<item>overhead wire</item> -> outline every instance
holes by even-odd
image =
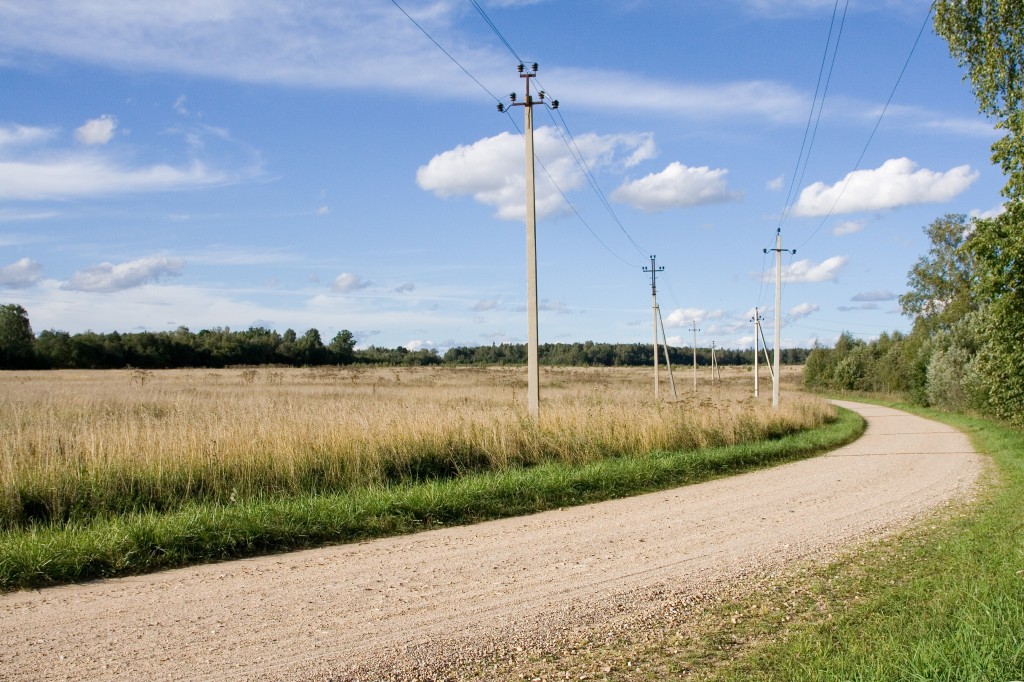
[[[517,61],[519,63],[523,63],[522,59],[509,42],[486,13],[477,0],[469,0],[478,13],[508,50]]]
[[[833,204],[817,226],[807,238],[797,247],[800,248],[814,238],[834,212],[851,181],[854,173],[858,170],[874,137],[877,132],[884,117],[906,72],[912,58],[920,42],[921,38],[934,10],[934,6],[930,3],[928,10],[909,53],[897,78],[868,138],[855,163],[852,171],[846,175],[843,185]]]
[[[620,230],[641,256],[649,253],[640,246],[624,226],[605,195],[570,130],[561,110],[556,110],[562,125],[558,125],[550,108],[545,107],[554,125],[576,164],[608,213]],[[471,4],[487,25],[519,63],[523,65],[523,60],[480,4],[475,0],[470,0]],[[563,197],[590,232],[606,249],[611,250],[604,241],[600,240],[559,187],[558,188]],[[621,262],[629,263],[620,256],[612,252]],[[542,83],[537,79],[537,86],[544,92]],[[544,171],[556,186],[550,174]]]
[[[496,102],[501,102],[501,98],[497,97],[448,51],[418,22],[395,0],[391,0],[392,4],[412,23],[444,54]],[[603,241],[583,218],[582,215],[568,198],[565,193],[553,178],[541,159],[536,157],[545,174],[562,197],[571,210],[590,233],[609,253],[629,267],[640,267],[623,258]],[[520,61],[518,55],[476,1],[470,0],[474,6],[484,19],[513,55]],[[509,114],[510,119],[518,132],[522,137],[523,133]]]
[[[845,2],[842,16],[839,23],[839,29],[833,46],[832,35],[836,28],[836,21],[840,0],[835,0],[828,31],[807,121],[787,194],[776,229],[780,231],[782,226],[791,213],[795,189],[803,181],[817,134],[835,63],[848,9],[849,0]],[[757,300],[759,308],[763,303],[766,292],[765,283],[767,279],[766,260],[767,252],[775,247],[773,234],[772,243],[764,253],[762,264],[762,275]],[[831,62],[828,58],[830,50],[832,54]],[[828,71],[826,76],[825,69],[828,63]],[[824,89],[821,85],[824,77]]]

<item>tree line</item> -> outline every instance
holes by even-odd
[[[252,327],[243,331],[232,331],[227,327],[193,332],[185,327],[163,332],[107,333],[85,332],[73,334],[62,331],[48,330],[34,336],[26,309],[16,304],[0,305],[0,369],[107,369],[131,367],[149,369],[266,365],[309,366],[362,364],[398,366],[453,365],[526,365],[527,349],[525,344],[494,344],[487,346],[459,346],[450,348],[442,355],[435,349],[386,348],[377,346],[357,349],[354,334],[342,329],[326,345],[315,327],[300,335],[290,329],[282,333],[262,327]],[[588,342],[543,344],[539,346],[539,362],[548,365],[591,366],[644,366],[653,363],[651,346],[644,344],[602,343]],[[752,350],[715,349],[715,361],[722,366],[753,363]],[[670,360],[677,365],[692,363],[692,348],[670,347]],[[802,363],[811,349],[784,349],[781,360],[789,365]],[[697,362],[702,365],[711,365],[711,348],[697,348]]]
[[[965,215],[946,215],[925,228],[931,247],[908,272],[908,292],[900,298],[901,310],[915,322],[909,335],[883,334],[878,340],[862,342],[845,333],[833,349],[816,348],[807,359],[804,381],[815,387],[904,393],[917,403],[960,409],[973,409],[1024,427],[1024,77],[1024,3],[1019,0],[993,0],[986,2],[939,0],[935,3],[935,27],[965,70],[980,108],[1005,135],[990,147],[1006,176],[1004,212],[996,217],[967,219]]]

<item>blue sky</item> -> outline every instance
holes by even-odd
[[[389,0],[184,0],[173,2],[0,1],[0,302],[24,305],[35,329],[124,331],[217,327],[318,328],[326,341],[341,329],[353,330],[360,345],[419,348],[526,340],[523,108],[499,114],[496,100],[523,89],[516,56],[540,66],[535,84],[561,103],[557,112],[536,108],[540,341],[646,342],[651,337],[649,255],[657,255],[659,300],[671,342],[689,345],[695,320],[701,346],[750,347],[752,308],[760,305],[772,334],[773,263],[763,252],[782,228],[784,257],[783,345],[831,343],[844,328],[862,339],[909,326],[895,299],[905,290],[906,272],[929,247],[921,229],[944,213],[991,214],[1000,210],[1003,179],[988,157],[996,134],[977,109],[959,68],[928,24],[887,110],[881,115],[928,12],[928,0],[848,0],[783,0],[592,0],[477,0],[512,49],[506,47],[469,0],[399,0],[399,4],[462,68]]]

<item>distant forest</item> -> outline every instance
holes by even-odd
[[[15,305],[2,305],[0,309],[0,369],[99,369],[132,367],[149,369],[267,365],[297,366],[348,365],[352,364],[398,366],[457,365],[526,365],[527,349],[525,344],[498,344],[469,347],[454,347],[441,354],[435,349],[386,348],[375,346],[356,349],[354,334],[344,329],[325,344],[318,330],[313,328],[300,335],[291,329],[282,333],[259,326],[236,332],[224,327],[194,332],[182,327],[170,332],[105,333],[86,332],[74,334],[49,329],[33,336],[25,309]],[[647,344],[600,343],[588,342],[540,344],[539,351],[540,364],[567,366],[643,366],[652,364],[652,348]],[[753,350],[715,349],[715,359],[721,366],[753,364]],[[803,364],[811,349],[783,349],[781,358],[784,364]],[[693,361],[692,348],[670,347],[670,358],[673,364],[690,365]],[[712,357],[711,348],[697,348],[697,363],[710,366]]]

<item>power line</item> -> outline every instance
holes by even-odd
[[[523,63],[523,60],[514,49],[476,0],[470,0],[472,5],[487,24],[516,60],[519,63]]]
[[[571,155],[597,196],[616,224],[640,255],[645,255],[649,252],[638,244],[624,227],[598,183],[584,156],[578,146],[560,110],[556,110],[565,132],[564,135],[554,120],[554,114],[549,108],[548,113]],[[523,60],[476,0],[470,0],[472,5],[498,38],[520,64]],[[543,93],[543,86],[538,78],[537,83]],[[564,139],[567,134],[569,140]]]
[[[835,20],[838,9],[839,0],[835,0],[833,12],[820,66],[815,89],[800,149],[778,225],[782,225],[788,215],[790,204],[795,188],[798,184],[798,175],[802,180],[803,174],[800,170],[802,162],[805,171],[810,155],[810,149],[806,146],[810,134],[819,92],[821,88],[822,78],[832,40],[832,33],[835,26]],[[822,94],[821,106],[818,106],[818,120],[814,124],[815,136],[826,94]],[[832,68],[835,61],[835,53],[838,49],[838,38],[837,38],[836,49],[833,53],[832,65],[829,70],[828,81],[830,81]],[[807,148],[807,157],[804,157],[805,148]],[[845,8],[844,10],[844,23],[845,21]],[[814,136],[812,135],[812,147]]]
[[[393,5],[412,23],[444,54],[455,64],[474,82],[493,99],[498,102],[502,101],[485,86],[464,66],[449,52],[395,0],[391,0]],[[613,256],[626,265],[632,268],[637,266],[621,257],[603,241],[583,218],[579,212],[553,178],[541,159],[537,159],[545,174],[573,212],[591,235]],[[474,2],[474,4],[513,54],[516,54],[504,38],[479,6]],[[513,119],[509,116],[519,135],[524,135]]]
[[[933,5],[929,4],[928,10],[910,51],[873,128],[851,172],[847,175],[844,183],[835,201],[816,228],[798,248],[802,248],[807,243],[817,234],[831,216],[849,185],[855,172],[859,169],[865,155],[891,103],[914,54],[934,9]]]
[[[566,134],[571,142],[571,147],[563,134],[562,138],[577,164],[583,172],[590,185],[607,211],[621,231],[635,248],[640,255],[647,253],[628,232],[615,212],[605,194],[601,189],[591,169],[570,130],[560,110],[558,110],[558,115]],[[549,115],[554,123],[554,114],[549,110]],[[556,128],[561,133],[561,129],[556,124]]]
[[[390,0],[406,17],[412,23],[443,53],[471,79],[493,99],[497,101],[501,100],[496,96],[471,73],[452,55],[431,36],[431,34],[401,7],[397,0]]]

